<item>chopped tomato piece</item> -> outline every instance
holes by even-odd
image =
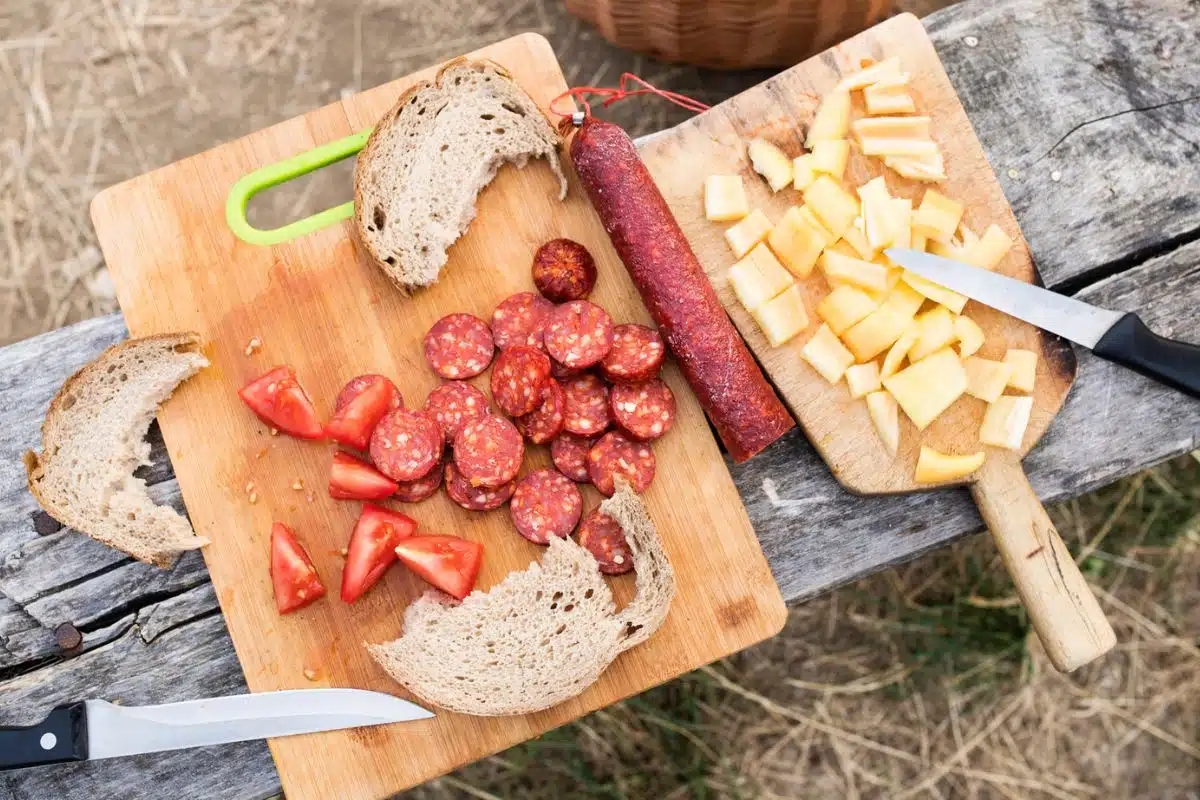
[[[482,562],[483,548],[482,544],[451,536],[432,535],[410,537],[401,541],[395,548],[396,554],[404,565],[437,588],[461,600],[473,590]]]
[[[324,437],[324,429],[309,396],[299,384],[293,370],[287,366],[279,366],[247,384],[239,392],[239,396],[264,422],[290,435],[306,439],[320,439]]]
[[[381,375],[361,375],[348,382],[338,395],[335,404],[335,413],[324,429],[328,437],[346,446],[359,450],[366,450],[373,430],[382,417],[390,411],[403,406],[402,396],[393,382]]]
[[[418,523],[405,515],[381,506],[366,503],[351,535],[342,577],[341,598],[344,602],[353,603],[375,584],[397,559],[395,548],[403,540],[413,535]]]
[[[304,548],[297,542],[291,529],[282,522],[274,522],[271,532],[271,575],[277,608],[280,614],[285,614],[305,606],[325,595],[326,591],[312,562]]]
[[[344,452],[336,452],[333,457],[329,483],[329,495],[336,499],[376,500],[387,498],[398,490],[398,484],[378,471],[371,465]]]

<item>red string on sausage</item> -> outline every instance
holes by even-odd
[[[622,74],[618,88],[582,86],[570,89],[556,97],[550,104],[550,110],[564,118],[571,118],[575,111],[560,111],[554,106],[565,97],[572,97],[583,106],[585,115],[591,115],[591,105],[588,100],[588,96],[603,98],[601,105],[606,108],[616,102],[635,95],[654,94],[688,110],[699,113],[708,110],[710,106],[695,99],[676,92],[660,89],[631,73]],[[642,88],[630,88],[633,83]]]

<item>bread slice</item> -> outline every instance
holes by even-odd
[[[531,157],[545,157],[560,181],[560,200],[566,196],[567,184],[557,153],[559,138],[545,116],[503,67],[493,62],[458,59],[445,64],[433,81],[420,83],[407,90],[377,125],[357,159],[355,179],[355,220],[358,237],[371,257],[397,285],[406,290],[434,284],[447,260],[447,251],[474,219],[477,194],[491,181],[504,161],[523,167]]]
[[[42,427],[42,454],[25,453],[29,491],[48,514],[61,523],[139,559],[165,569],[183,552],[207,545],[209,540],[195,535],[188,521],[170,507],[154,505],[143,481],[132,474],[137,466],[149,463],[150,446],[144,437],[159,406],[181,382],[209,364],[201,353],[198,333],[175,333],[133,339],[114,345],[69,378],[52,401]]]
[[[423,701],[460,713],[488,716],[525,714],[551,707],[586,690],[621,652],[648,639],[665,619],[675,592],[674,572],[642,501],[619,477],[618,491],[599,507],[621,523],[635,562],[637,596],[618,614],[611,592],[591,554],[570,539],[553,538],[541,562],[511,574],[486,593],[475,591],[457,605],[440,592],[428,592],[406,610],[403,636],[392,642],[367,648],[391,676]]]

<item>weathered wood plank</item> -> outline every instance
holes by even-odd
[[[1046,284],[1080,286],[1118,265],[1129,265],[1196,237],[1200,223],[1200,93],[1195,76],[1200,6],[1186,0],[1149,0],[1133,3],[1116,0],[1021,0],[1017,2],[965,2],[927,16],[925,24],[1018,219]]]

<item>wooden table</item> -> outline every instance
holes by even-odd
[[[1200,8],[1187,0],[1025,0],[1001,3],[975,0],[936,13],[924,20],[1024,230],[1047,285],[1114,309],[1136,310],[1162,334],[1200,342],[1200,99],[1194,77]],[[127,334],[116,314],[72,326],[0,350],[0,724],[33,722],[51,705],[96,696],[140,704],[242,692],[245,686],[201,558],[191,553],[169,572],[148,567],[60,526],[39,510],[26,490],[21,452],[40,445],[39,425],[50,399],[70,372]],[[843,491],[797,431],[756,459],[731,468],[784,596],[798,602],[981,529],[980,521],[964,490],[894,498],[856,498]],[[1079,379],[1063,410],[1027,463],[1034,487],[1048,503],[1074,496],[1200,446],[1200,403],[1080,352]],[[264,798],[280,788],[265,744],[249,744],[0,774],[0,800],[153,796],[169,785],[173,797]],[[152,465],[141,470],[155,498],[182,508],[170,464],[156,438]]]

